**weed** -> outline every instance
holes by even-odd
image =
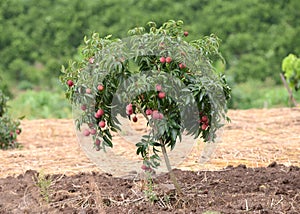
[[[49,203],[50,201],[50,187],[52,183],[52,181],[49,177],[48,179],[42,170],[38,175],[37,180],[37,186],[39,187],[41,195],[46,202]]]
[[[220,214],[220,212],[214,211],[206,211],[201,214]]]
[[[154,185],[151,175],[151,173],[147,172],[146,173],[146,182],[147,182],[146,186],[146,190],[144,190],[144,193],[149,201],[152,203],[153,203],[158,200],[158,198],[154,190]]]

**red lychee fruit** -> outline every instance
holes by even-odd
[[[159,119],[159,114],[158,110],[153,110],[152,114],[152,118],[155,119]]]
[[[84,136],[89,136],[90,135],[90,131],[87,129],[85,129],[83,133]]]
[[[153,110],[152,114],[152,118],[155,119],[163,119],[164,117],[162,113],[161,113],[157,110]]]
[[[128,115],[132,115],[133,113],[133,109],[129,109],[127,110],[126,111],[127,116]]]
[[[182,63],[180,63],[179,66],[180,69],[182,69],[186,68],[186,65]]]
[[[88,88],[85,90],[87,94],[91,94],[92,90],[89,88]]]
[[[132,118],[133,122],[137,122],[138,120],[139,119],[135,116]]]
[[[94,114],[95,118],[100,118],[101,117],[97,112]]]
[[[98,85],[97,88],[99,91],[103,91],[104,90],[104,86],[102,85]]]
[[[171,63],[172,59],[171,57],[168,57],[165,59],[166,63]]]
[[[104,122],[103,120],[99,122],[99,126],[100,128],[104,128],[106,125],[105,120]]]
[[[91,135],[95,135],[97,131],[95,130],[97,129],[91,129],[90,132]]]
[[[208,117],[204,115],[204,116],[201,117],[201,122],[206,123],[208,123]]]
[[[188,31],[185,31],[184,34],[185,38],[186,37],[189,35]]]
[[[206,130],[208,126],[209,125],[205,123],[203,124],[202,124],[201,128],[202,130]]]
[[[68,80],[67,83],[68,86],[71,87],[74,85],[73,81],[72,80]]]
[[[160,99],[164,99],[166,95],[165,92],[160,91],[158,94],[158,96]]]
[[[150,109],[146,109],[145,113],[147,114],[145,115],[151,115],[152,114],[152,110]]]
[[[131,103],[127,105],[126,108],[126,114],[128,115],[132,115],[133,113],[133,108]]]
[[[100,146],[101,141],[98,139],[97,140],[96,138],[95,143],[96,146]]]
[[[164,57],[160,57],[160,62],[164,64],[166,62],[166,58]]]
[[[99,118],[104,115],[104,110],[103,109],[99,109],[95,114],[95,118]]]
[[[100,117],[104,115],[104,110],[102,109],[98,109],[97,113]]]

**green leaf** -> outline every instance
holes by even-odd
[[[113,145],[110,139],[105,135],[104,134],[103,138],[105,142],[105,144],[106,142],[109,147],[113,148]]]
[[[177,134],[178,133],[177,130],[173,129],[171,129],[171,138],[173,142],[176,142]]]

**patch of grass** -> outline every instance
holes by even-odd
[[[50,178],[46,178],[46,177],[43,171],[41,171],[38,175],[37,180],[37,184],[36,184],[39,188],[40,189],[40,193],[44,200],[48,203],[50,202],[50,187],[52,183],[52,180]]]
[[[214,211],[206,211],[201,214],[222,214],[220,212]]]
[[[263,82],[259,81],[250,80],[246,82],[232,86],[232,100],[230,101],[229,108],[236,109],[264,108],[286,107],[290,107],[292,103],[289,103],[289,97],[288,93],[284,87],[280,85],[275,85],[270,81]],[[296,101],[300,102],[300,92],[293,92]]]
[[[158,200],[158,198],[156,192],[154,190],[154,185],[151,174],[147,172],[146,173],[146,190],[145,188],[144,193],[147,199],[152,203],[153,203]]]
[[[27,119],[35,119],[58,118],[72,118],[72,113],[71,106],[68,102],[63,92],[61,91],[40,91],[28,90],[19,92],[17,96],[12,100],[9,101],[8,104],[10,107],[9,112],[13,117],[17,118],[23,116]]]

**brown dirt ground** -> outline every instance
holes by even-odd
[[[225,127],[221,145],[219,144],[210,161],[204,164],[199,164],[198,159],[199,155],[195,149],[186,161],[175,172],[183,189],[184,197],[180,199],[177,195],[160,191],[165,188],[159,187],[155,190],[158,197],[153,205],[145,199],[143,191],[147,190],[144,179],[138,180],[114,178],[108,174],[103,173],[87,158],[78,145],[72,120],[57,120],[57,119],[22,121],[23,132],[19,137],[19,142],[23,145],[23,149],[0,151],[0,213],[201,213],[208,210],[214,210],[223,213],[243,213],[248,210],[252,213],[300,213],[300,169],[294,166],[300,166],[300,108],[279,108],[271,109],[229,110],[229,116],[232,121]],[[52,182],[49,192],[50,202],[46,203],[40,193],[40,189],[36,186],[38,174],[44,172]],[[154,179],[155,187],[159,183],[168,183],[168,175],[162,175]],[[239,167],[227,167],[231,165]]]

